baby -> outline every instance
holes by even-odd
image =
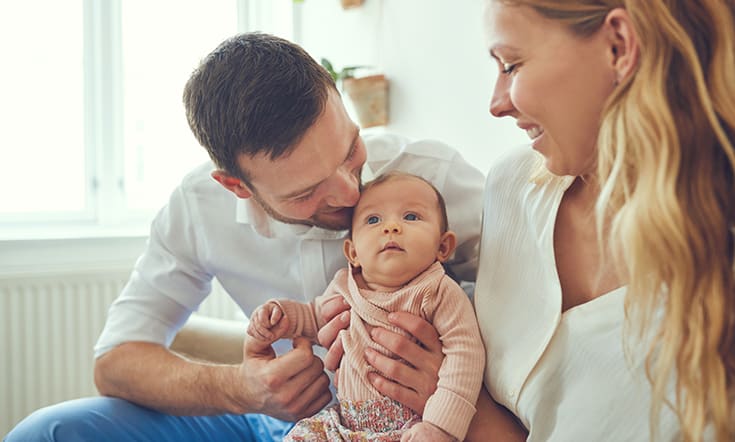
[[[350,239],[345,240],[344,251],[350,267],[339,270],[324,294],[341,294],[351,306],[351,323],[341,336],[345,352],[336,379],[339,403],[297,423],[285,440],[297,441],[370,440],[390,441],[407,440],[463,440],[473,415],[483,376],[485,355],[472,305],[463,290],[445,273],[441,263],[451,257],[456,244],[456,235],[449,229],[443,198],[432,185],[420,177],[395,172],[383,175],[365,185],[354,213]],[[428,400],[423,411],[423,418],[410,409],[380,394],[367,380],[367,373],[375,370],[366,363],[364,355],[368,346],[388,356],[392,353],[370,339],[370,330],[375,327],[385,327],[397,333],[407,334],[388,322],[387,315],[394,311],[406,311],[420,316],[433,324],[440,336],[445,357],[440,369],[437,389]],[[285,300],[272,300],[254,310],[248,330],[251,337],[271,342],[284,337],[304,336],[315,342],[318,330],[314,302],[306,304]]]

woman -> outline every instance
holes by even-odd
[[[735,440],[735,295],[734,266],[735,188],[735,6],[731,0],[555,0],[486,0],[485,21],[490,53],[500,69],[490,108],[495,117],[511,116],[532,140],[532,149],[512,155],[489,172],[480,267],[475,297],[477,314],[488,353],[485,384],[495,400],[513,412],[529,431],[528,440]],[[486,395],[480,402],[471,434],[487,435],[494,415]]]

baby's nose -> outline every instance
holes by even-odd
[[[384,228],[384,233],[388,234],[389,233],[399,233],[401,232],[401,228],[399,224],[393,221],[386,223],[385,227]]]

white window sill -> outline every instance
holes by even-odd
[[[0,278],[48,275],[70,272],[79,272],[92,273],[131,270],[136,260],[144,250],[148,235],[147,228],[144,233],[141,228],[126,229],[94,228],[45,231],[45,235],[37,232],[36,236],[18,235],[14,238],[5,231],[0,238]]]

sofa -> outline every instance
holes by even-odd
[[[170,347],[172,351],[190,359],[226,364],[239,364],[243,358],[243,344],[247,325],[244,321],[222,319],[193,314],[178,333]]]

